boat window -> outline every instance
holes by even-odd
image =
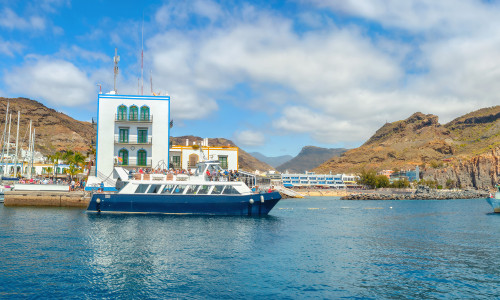
[[[166,194],[171,194],[174,189],[175,185],[165,185],[161,193]]]
[[[182,194],[186,186],[187,185],[177,185],[173,190],[172,194]]]
[[[196,194],[196,192],[199,187],[199,185],[189,185],[187,188],[185,195],[186,194]]]
[[[152,194],[150,193],[156,194],[160,190],[161,186],[162,185],[156,184],[152,184],[147,193]]]
[[[203,171],[202,167],[203,169],[203,165],[199,164],[201,165],[198,165],[196,171],[195,170],[195,175],[198,175],[203,174],[204,169]]]
[[[137,189],[136,189],[135,193],[145,193],[148,188],[151,185],[147,184],[139,184]]]
[[[209,185],[201,185],[197,193],[198,194],[208,194],[209,190],[211,186]]]
[[[224,187],[223,185],[214,185],[214,187],[211,194],[221,194],[222,191]]]
[[[225,186],[224,190],[223,190],[222,194],[239,194],[239,193],[232,185],[229,185]]]

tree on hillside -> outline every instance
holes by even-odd
[[[378,188],[382,188],[389,187],[390,183],[389,178],[387,176],[383,175],[378,175],[375,177],[376,183],[376,187]]]
[[[363,169],[360,174],[359,177],[358,183],[364,185],[368,186],[370,188],[375,188],[377,184],[376,179],[376,171],[372,169],[368,170]]]
[[[388,177],[384,175],[377,175],[375,170],[371,169],[369,170],[362,170],[360,175],[359,178],[358,183],[366,186],[370,188],[381,188],[388,187],[390,184]]]

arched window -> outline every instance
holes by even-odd
[[[124,166],[128,165],[128,159],[129,155],[128,150],[124,149],[120,149],[118,155],[118,161],[119,165],[124,165]]]
[[[137,121],[138,119],[138,107],[134,105],[130,107],[129,114],[129,120],[132,121]]]
[[[196,165],[199,160],[199,156],[196,154],[193,154],[189,155],[189,158],[188,167],[192,168],[196,167]]]
[[[125,105],[121,105],[118,107],[117,120],[126,120],[127,114],[127,107]]]
[[[147,164],[147,152],[144,150],[142,149],[137,152],[137,165],[140,166],[146,166]]]
[[[142,106],[140,109],[140,119],[144,121],[149,121],[150,119],[150,111],[149,107],[145,106]]]

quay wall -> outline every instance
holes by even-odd
[[[4,193],[4,206],[26,206],[49,207],[69,207],[86,208],[90,202],[90,198],[87,193],[81,192],[65,192],[43,191],[10,191]]]

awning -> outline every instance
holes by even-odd
[[[284,184],[284,187],[293,187],[293,185],[291,184]]]

